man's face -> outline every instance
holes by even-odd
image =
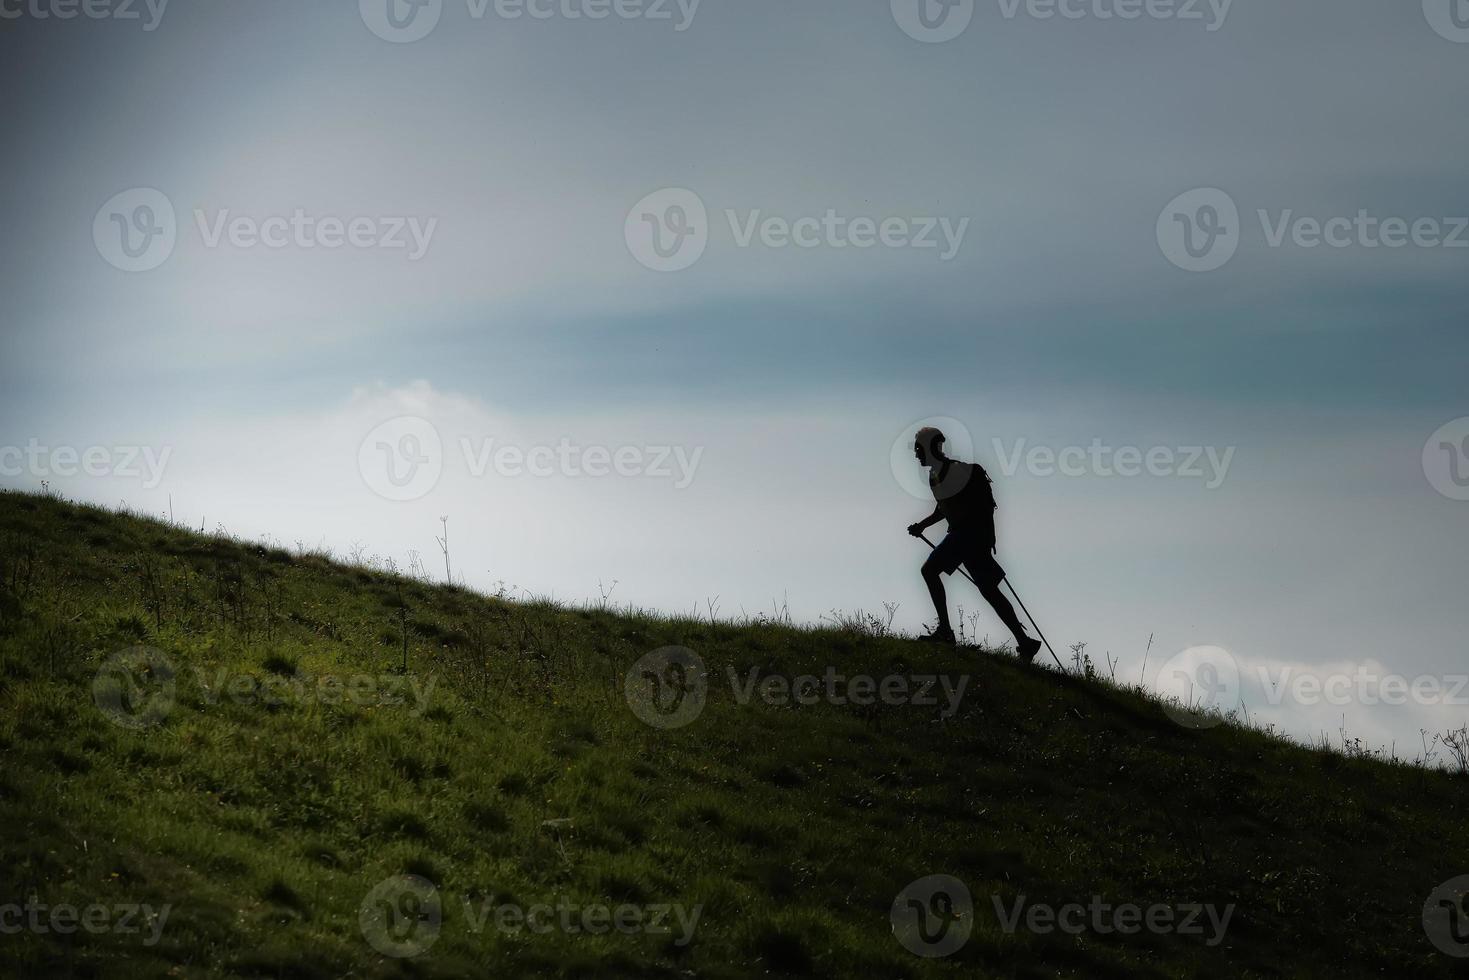
[[[915,442],[914,449],[914,455],[918,462],[923,466],[929,465],[927,455],[925,448],[921,440]]]

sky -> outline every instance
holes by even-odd
[[[1469,549],[1469,124],[1469,7],[1461,0],[963,1],[453,0],[214,4],[2,0],[0,34],[7,155],[0,276],[0,485],[129,507],[240,535],[423,562],[438,577],[445,516],[455,578],[524,593],[736,618],[785,607],[801,622],[895,603],[894,626],[916,632],[933,621],[906,526],[932,510],[908,445],[917,426],[937,420],[957,456],[979,460],[997,480],[1000,560],[1058,653],[1081,642],[1107,673],[1184,695],[1234,670],[1218,700],[1301,738],[1347,735],[1415,755],[1421,735],[1469,723],[1463,577]],[[978,637],[1009,639],[972,590],[955,579],[949,593]]]

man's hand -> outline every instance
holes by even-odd
[[[918,538],[922,538],[925,530],[944,519],[940,510],[936,508],[933,514],[924,520],[909,526],[908,531],[911,535]]]

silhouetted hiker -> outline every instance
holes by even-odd
[[[1020,660],[1030,664],[1042,644],[1028,635],[999,586],[1006,575],[993,556],[996,544],[994,517],[996,506],[989,475],[980,465],[953,460],[943,454],[944,436],[937,428],[925,427],[917,433],[914,450],[919,464],[930,469],[929,481],[937,506],[932,515],[907,529],[914,537],[921,537],[926,529],[942,520],[948,521],[948,532],[926,560],[921,570],[938,614],[938,625],[934,632],[921,638],[924,642],[955,643],[955,636],[951,627],[942,575],[955,573],[961,564],[966,567],[982,595],[1014,636]]]

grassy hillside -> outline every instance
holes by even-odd
[[[512,602],[45,498],[8,493],[0,496],[0,903],[105,908],[108,927],[65,934],[29,927],[0,935],[5,976],[156,977],[749,976],[1449,976],[1456,962],[1429,943],[1420,916],[1431,889],[1468,869],[1466,780],[1440,772],[1309,750],[1231,725],[1190,731],[1139,694],[976,650],[935,650],[873,628],[810,630],[775,624],[738,626]],[[958,704],[886,704],[742,702],[732,681],[827,672],[969,679]],[[1218,945],[1212,930],[1040,931],[1002,921],[1022,905],[1234,906]],[[968,887],[973,911],[959,904],[945,936],[969,938],[948,956],[920,957],[898,941],[890,916],[904,887],[929,875],[950,875]],[[675,644],[695,653],[708,670],[702,712],[695,685],[654,690],[635,663]],[[514,912],[542,903],[572,909],[543,934],[515,927]],[[590,933],[600,907],[627,927]],[[116,909],[148,905],[125,933]],[[645,928],[664,906],[669,931]]]

